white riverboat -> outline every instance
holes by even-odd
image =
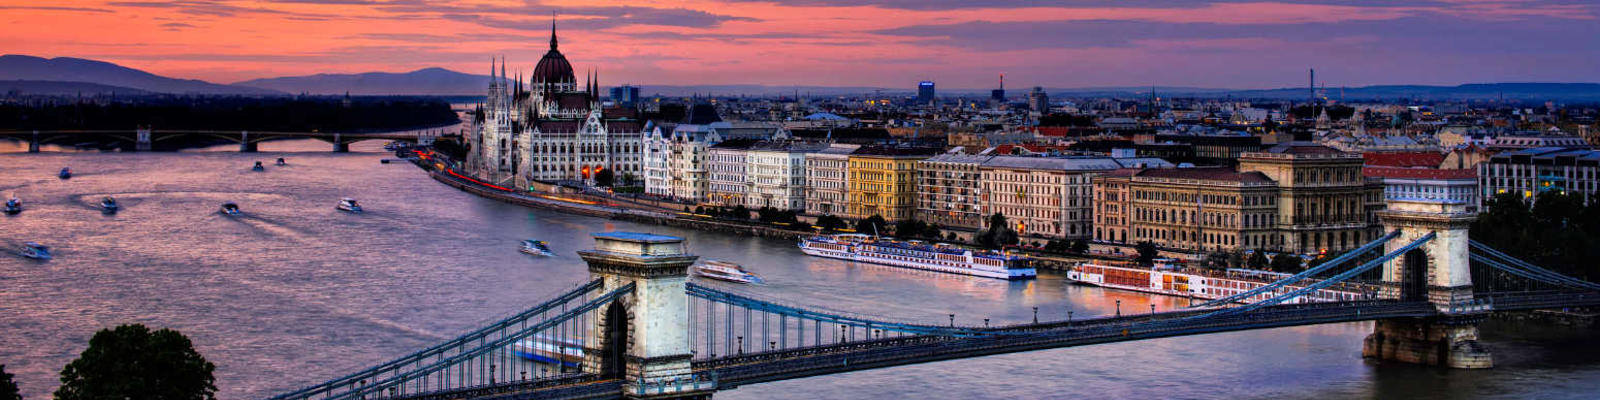
[[[542,256],[555,256],[554,252],[549,247],[546,241],[529,239],[529,240],[523,240],[519,251],[526,254]]]
[[[1184,269],[1169,261],[1158,260],[1154,267],[1145,267],[1130,263],[1088,262],[1080,263],[1068,269],[1067,280],[1081,284],[1156,294],[1212,300],[1246,292],[1290,276],[1291,274],[1245,269],[1210,270]],[[1376,294],[1377,288],[1367,285],[1340,283],[1290,300],[1285,303],[1306,303],[1359,300],[1371,298]],[[1318,281],[1311,279],[1301,281],[1246,298],[1240,299],[1239,303],[1253,303],[1297,290]]]
[[[33,242],[27,242],[21,248],[19,252],[23,257],[41,260],[49,260],[53,258],[49,248],[46,246]]]
[[[1009,254],[940,244],[930,244],[879,239],[863,234],[837,234],[802,238],[799,244],[801,251],[808,255],[933,271],[1009,280],[1036,278],[1036,272],[1028,258]]]
[[[760,277],[747,271],[737,264],[716,260],[711,260],[707,259],[702,263],[694,266],[693,270],[696,275],[705,278],[737,283],[752,284],[759,284],[764,283]]]
[[[355,199],[346,197],[340,200],[336,205],[336,209],[343,211],[354,213],[362,213],[363,211],[362,207],[357,202]]]
[[[511,347],[512,351],[519,357],[537,362],[549,364],[557,364],[568,367],[577,367],[584,357],[584,352],[581,340],[554,338],[540,333],[531,337],[517,341]]]

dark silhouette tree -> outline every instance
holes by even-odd
[[[995,213],[989,217],[988,224],[989,228],[979,232],[974,238],[974,244],[981,247],[992,248],[999,248],[1004,246],[1017,244],[1019,240],[1017,233],[1009,226],[1009,223],[1004,215],[999,213]]]
[[[0,364],[0,400],[21,400],[20,390],[18,386],[13,380],[13,375],[6,372],[3,364]]]
[[[1136,244],[1135,249],[1137,253],[1136,263],[1147,266],[1153,265],[1154,259],[1158,257],[1159,249],[1153,242],[1147,241],[1143,241]]]
[[[611,169],[608,168],[602,169],[596,173],[594,178],[596,186],[603,187],[612,187],[615,182],[615,174]]]
[[[1273,257],[1269,265],[1269,269],[1274,272],[1291,273],[1295,273],[1299,272],[1303,269],[1302,264],[1302,260],[1299,256],[1287,253],[1283,253]]]
[[[1248,258],[1246,262],[1246,267],[1250,269],[1261,270],[1266,270],[1269,268],[1270,262],[1264,250],[1257,249]]]
[[[176,331],[168,329],[152,331],[140,323],[99,330],[90,340],[89,346],[78,358],[67,365],[61,372],[61,386],[53,393],[56,400],[96,400],[113,399],[136,400],[215,400],[214,373],[215,367],[196,351],[187,337]]]
[[[887,231],[888,223],[882,216],[876,214],[861,220],[856,225],[855,230],[859,233],[881,235]]]
[[[1068,250],[1073,253],[1081,254],[1085,254],[1089,252],[1090,247],[1087,241],[1082,239],[1077,239],[1072,242]]]
[[[836,216],[830,215],[825,215],[818,217],[815,224],[824,231],[836,231],[847,227],[848,225],[844,220]]]

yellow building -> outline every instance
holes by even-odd
[[[913,217],[916,207],[917,183],[916,168],[919,161],[937,154],[942,150],[935,148],[908,148],[877,146],[868,146],[857,149],[848,156],[848,183],[845,218],[860,219],[878,215],[889,221],[909,219]]]

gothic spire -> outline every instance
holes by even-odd
[[[557,50],[556,20],[556,12],[552,10],[551,36],[550,41],[550,50],[553,51]]]

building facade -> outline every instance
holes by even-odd
[[[918,162],[917,169],[918,180],[915,219],[948,227],[976,229],[981,227],[985,218],[981,194],[982,178],[981,165],[995,156],[966,154],[959,147]]]
[[[748,150],[758,142],[753,139],[732,139],[713,145],[707,151],[708,194],[707,203],[719,206],[732,207],[746,204],[746,197],[750,190],[750,183],[747,178],[747,162]]]
[[[747,182],[746,207],[754,209],[769,207],[784,210],[803,210],[806,205],[806,155],[826,148],[827,144],[822,142],[792,141],[760,141],[746,151],[747,163]]]
[[[848,188],[846,192],[846,209],[842,216],[860,220],[877,214],[890,221],[910,219],[915,215],[917,177],[916,172],[917,162],[942,152],[937,148],[909,148],[882,146],[864,146],[848,155]]]
[[[1243,153],[1239,161],[1239,170],[1259,172],[1270,178],[1278,187],[1278,225],[1282,250],[1304,254],[1340,251],[1356,247],[1378,236],[1367,208],[1369,195],[1382,189],[1380,185],[1369,185],[1362,172],[1364,163],[1361,154],[1344,152],[1325,146],[1301,142],[1290,142],[1258,152]]]
[[[807,185],[805,192],[805,210],[808,214],[819,215],[841,215],[846,212],[848,184],[849,154],[861,147],[861,145],[834,143],[825,148],[806,155],[805,170]]]
[[[1535,148],[1504,152],[1494,155],[1477,166],[1480,206],[1482,201],[1503,193],[1517,193],[1531,204],[1534,198],[1541,193],[1552,191],[1578,196],[1586,203],[1600,190],[1600,151],[1583,148]]]

